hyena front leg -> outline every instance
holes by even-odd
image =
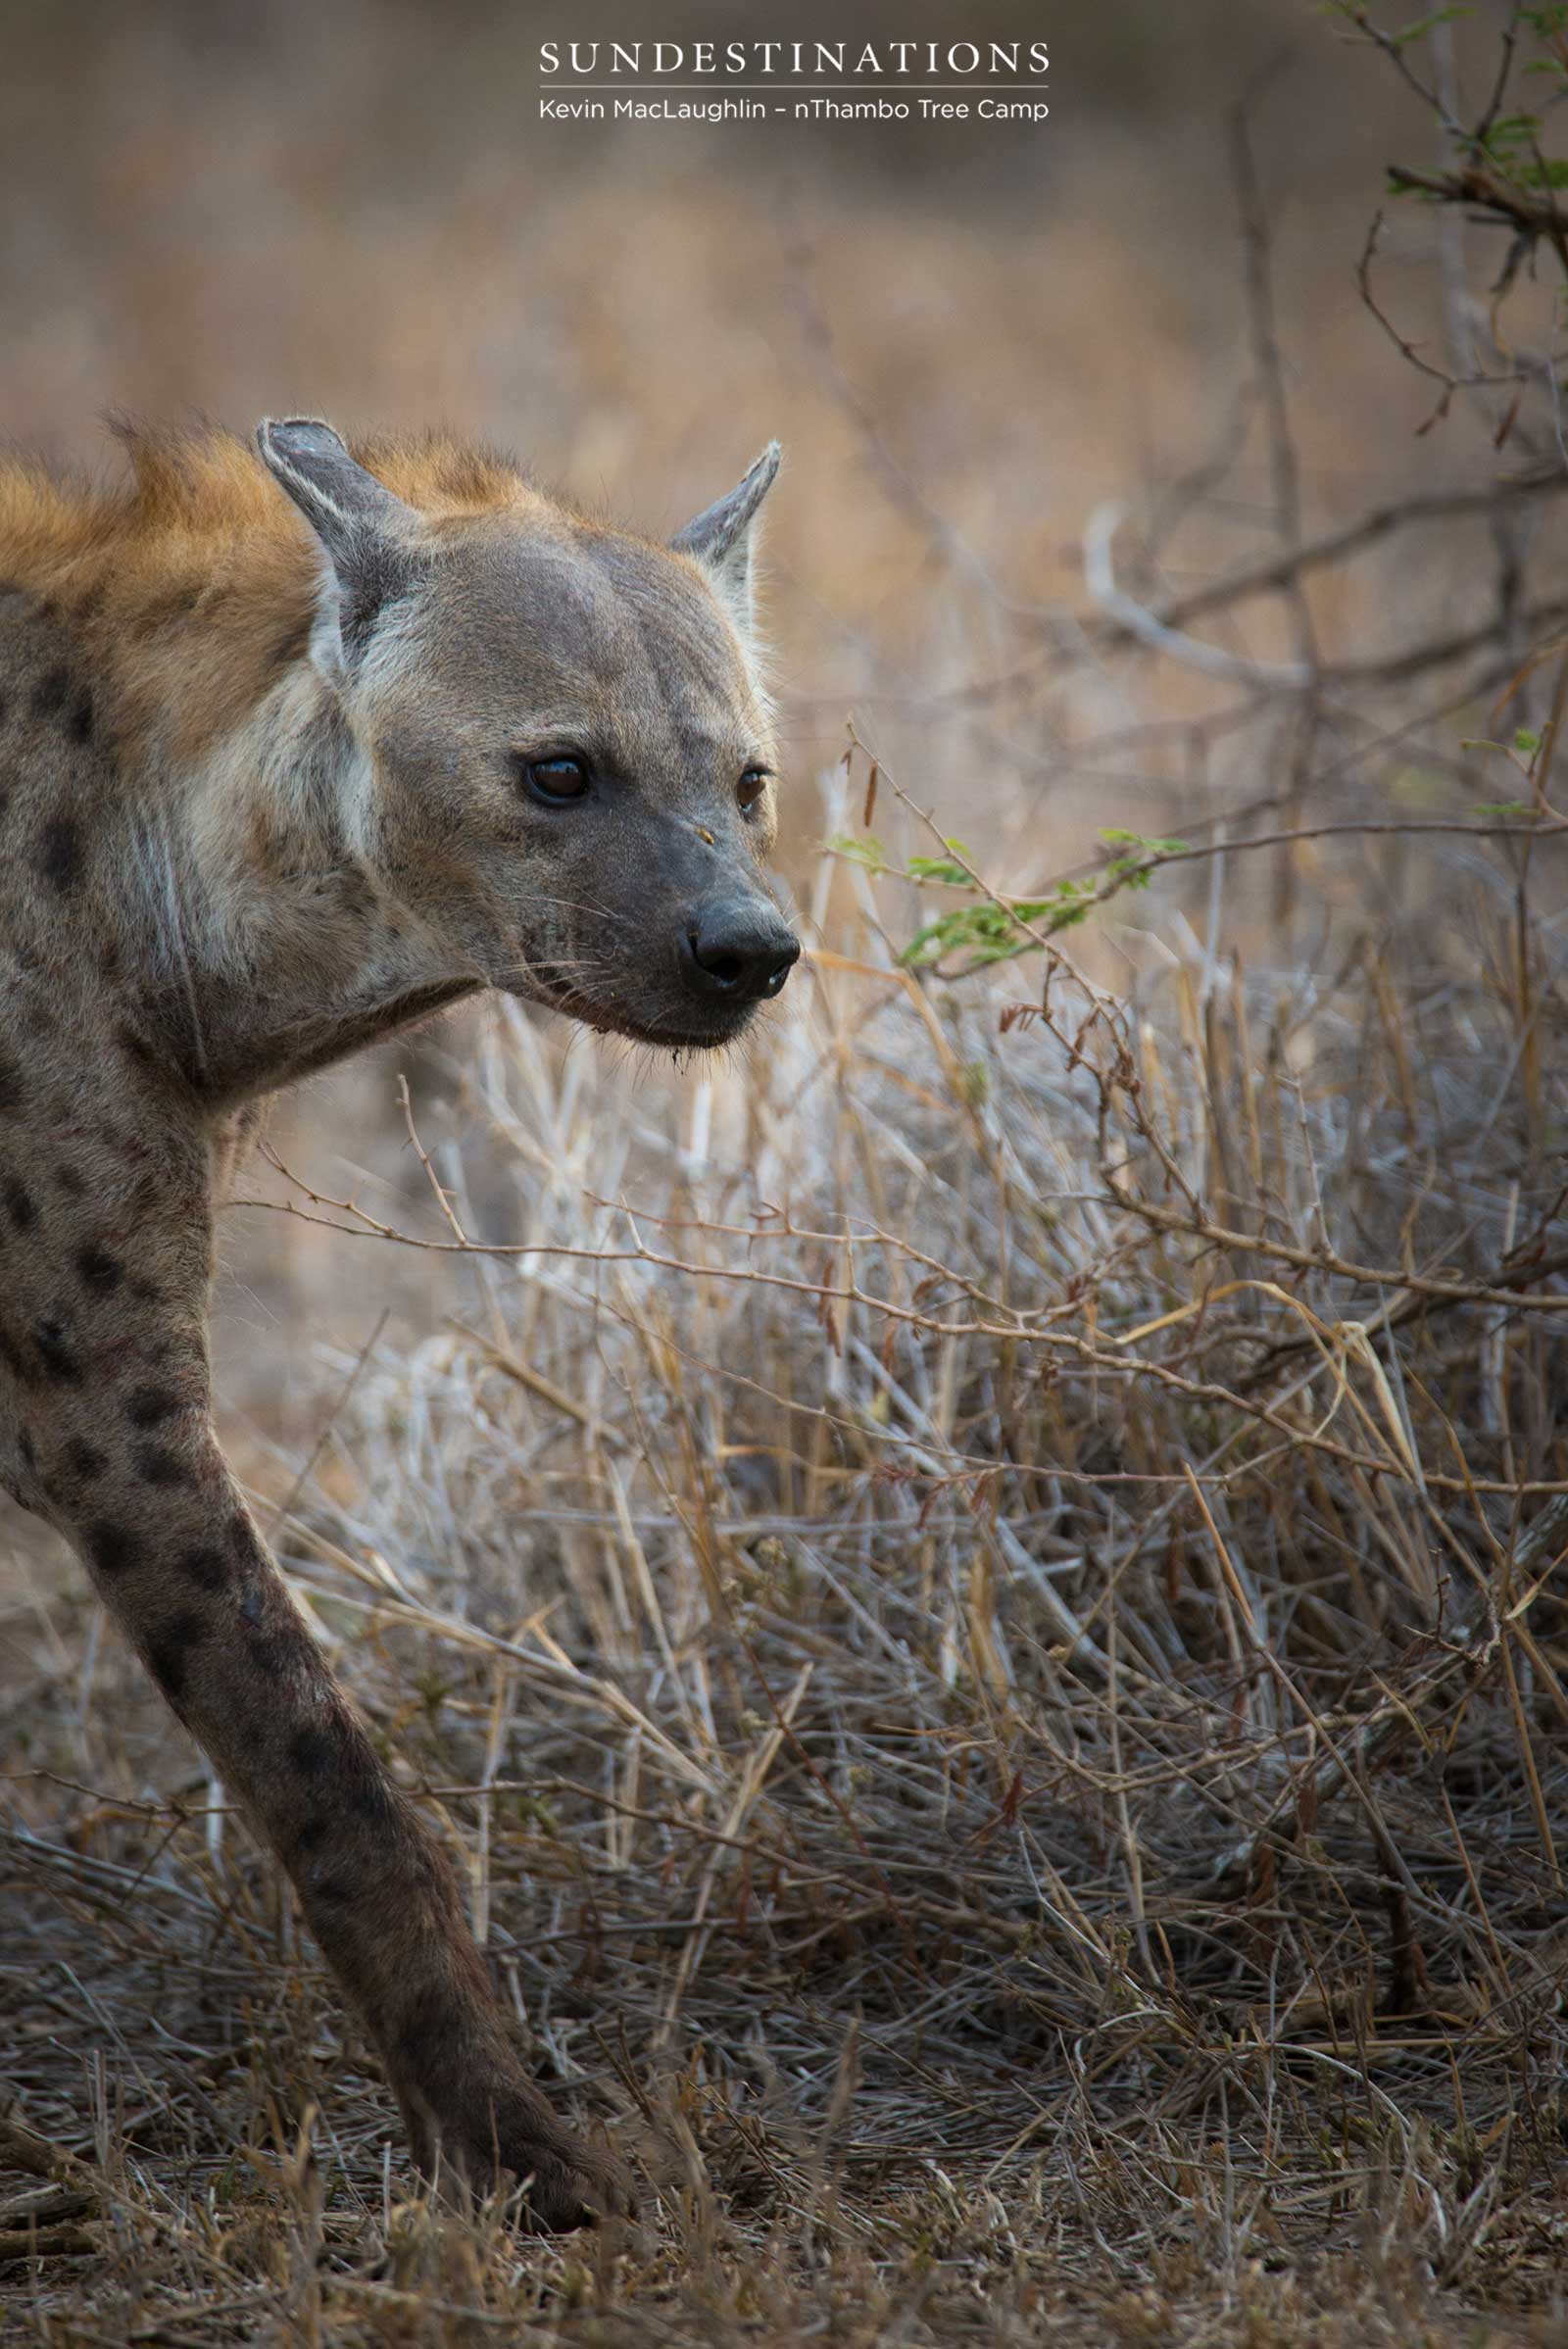
[[[156,1175],[137,1174],[134,1219],[85,1206],[96,1186],[54,1220],[41,1199],[0,1272],[0,1360],[20,1422],[11,1455],[21,1466],[21,1497],[63,1529],[78,1548],[104,1600],[137,1647],[168,1699],[289,1872],[318,1944],[380,2051],[421,2165],[443,2164],[474,2187],[522,2182],[532,2223],[562,2228],[628,2204],[619,2171],[561,2128],[518,2063],[446,1858],[378,1759],[352,1705],[325,1666],[232,1480],[211,1428],[206,1332],[208,1153],[194,1136],[182,1179],[161,1135]]]

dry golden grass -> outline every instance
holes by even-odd
[[[474,1912],[543,2080],[637,2153],[646,2186],[641,2229],[545,2249],[414,2200],[383,2093],[265,1865],[66,1579],[38,1600],[11,1705],[6,1971],[11,2091],[51,2149],[4,2202],[17,2338],[466,2340],[523,2325],[543,2339],[1547,2339],[1561,2257],[1564,1721],[1558,1198],[1530,1138],[1562,1131],[1558,1073],[1519,1082],[1517,1003],[1484,953],[1391,959],[1370,947],[1331,984],[1178,956],[1117,1001],[1055,967],[1046,1005],[1027,961],[950,989],[819,963],[749,1061],[651,1101],[502,1005],[467,1037],[439,1132],[412,1126],[417,1193],[393,1227],[300,1164],[278,1171],[271,1214],[325,1220],[371,1289],[393,1251],[423,1262],[442,1305],[423,1342],[341,1361],[336,1403],[307,1453],[259,1476],[294,1588],[469,1875]]]

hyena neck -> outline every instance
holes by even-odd
[[[476,990],[481,980],[459,966],[377,877],[370,854],[375,777],[368,758],[342,718],[335,696],[307,656],[297,661],[248,718],[167,785],[139,814],[135,860],[140,879],[137,958],[150,967],[156,1044],[172,1052],[185,1082],[219,1110],[318,1069]]]

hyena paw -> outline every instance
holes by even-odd
[[[604,2217],[633,2217],[636,2199],[624,2169],[611,2154],[585,2142],[558,2122],[543,2098],[524,2079],[492,2078],[467,2095],[453,2094],[456,2083],[446,2082],[439,2121],[423,2098],[411,2114],[411,2131],[421,2166],[432,2173],[438,2147],[441,2167],[471,2194],[501,2193],[519,2196],[519,2224],[535,2232],[559,2232],[593,2225]]]

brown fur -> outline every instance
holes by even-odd
[[[131,481],[112,488],[59,477],[17,459],[0,462],[0,540],[7,580],[58,610],[105,695],[122,740],[135,746],[160,717],[173,721],[169,746],[190,759],[242,722],[308,642],[317,603],[318,566],[296,513],[248,444],[219,429],[185,440],[126,428],[121,435],[131,468]],[[356,443],[359,461],[433,521],[548,506],[508,463],[433,435],[417,441]]]
[[[436,441],[365,450],[361,468],[322,426],[264,427],[264,464],[236,440],[130,441],[134,479],[121,491],[73,487],[15,464],[0,467],[0,1484],[67,1534],[170,1700],[289,1871],[316,1937],[378,2044],[417,2155],[476,2184],[520,2184],[535,2222],[560,2227],[627,2202],[618,2167],[561,2129],[520,2068],[449,1869],[317,1652],[233,1483],[212,1430],[207,1333],[212,1200],[267,1092],[482,985],[501,985],[656,1043],[722,1042],[780,978],[794,950],[760,878],[772,831],[769,721],[750,647],[745,541],[774,458],[667,550],[591,524],[539,495],[504,463]],[[543,796],[537,766],[568,746],[593,783],[577,805]],[[744,946],[745,988],[726,976]]]

